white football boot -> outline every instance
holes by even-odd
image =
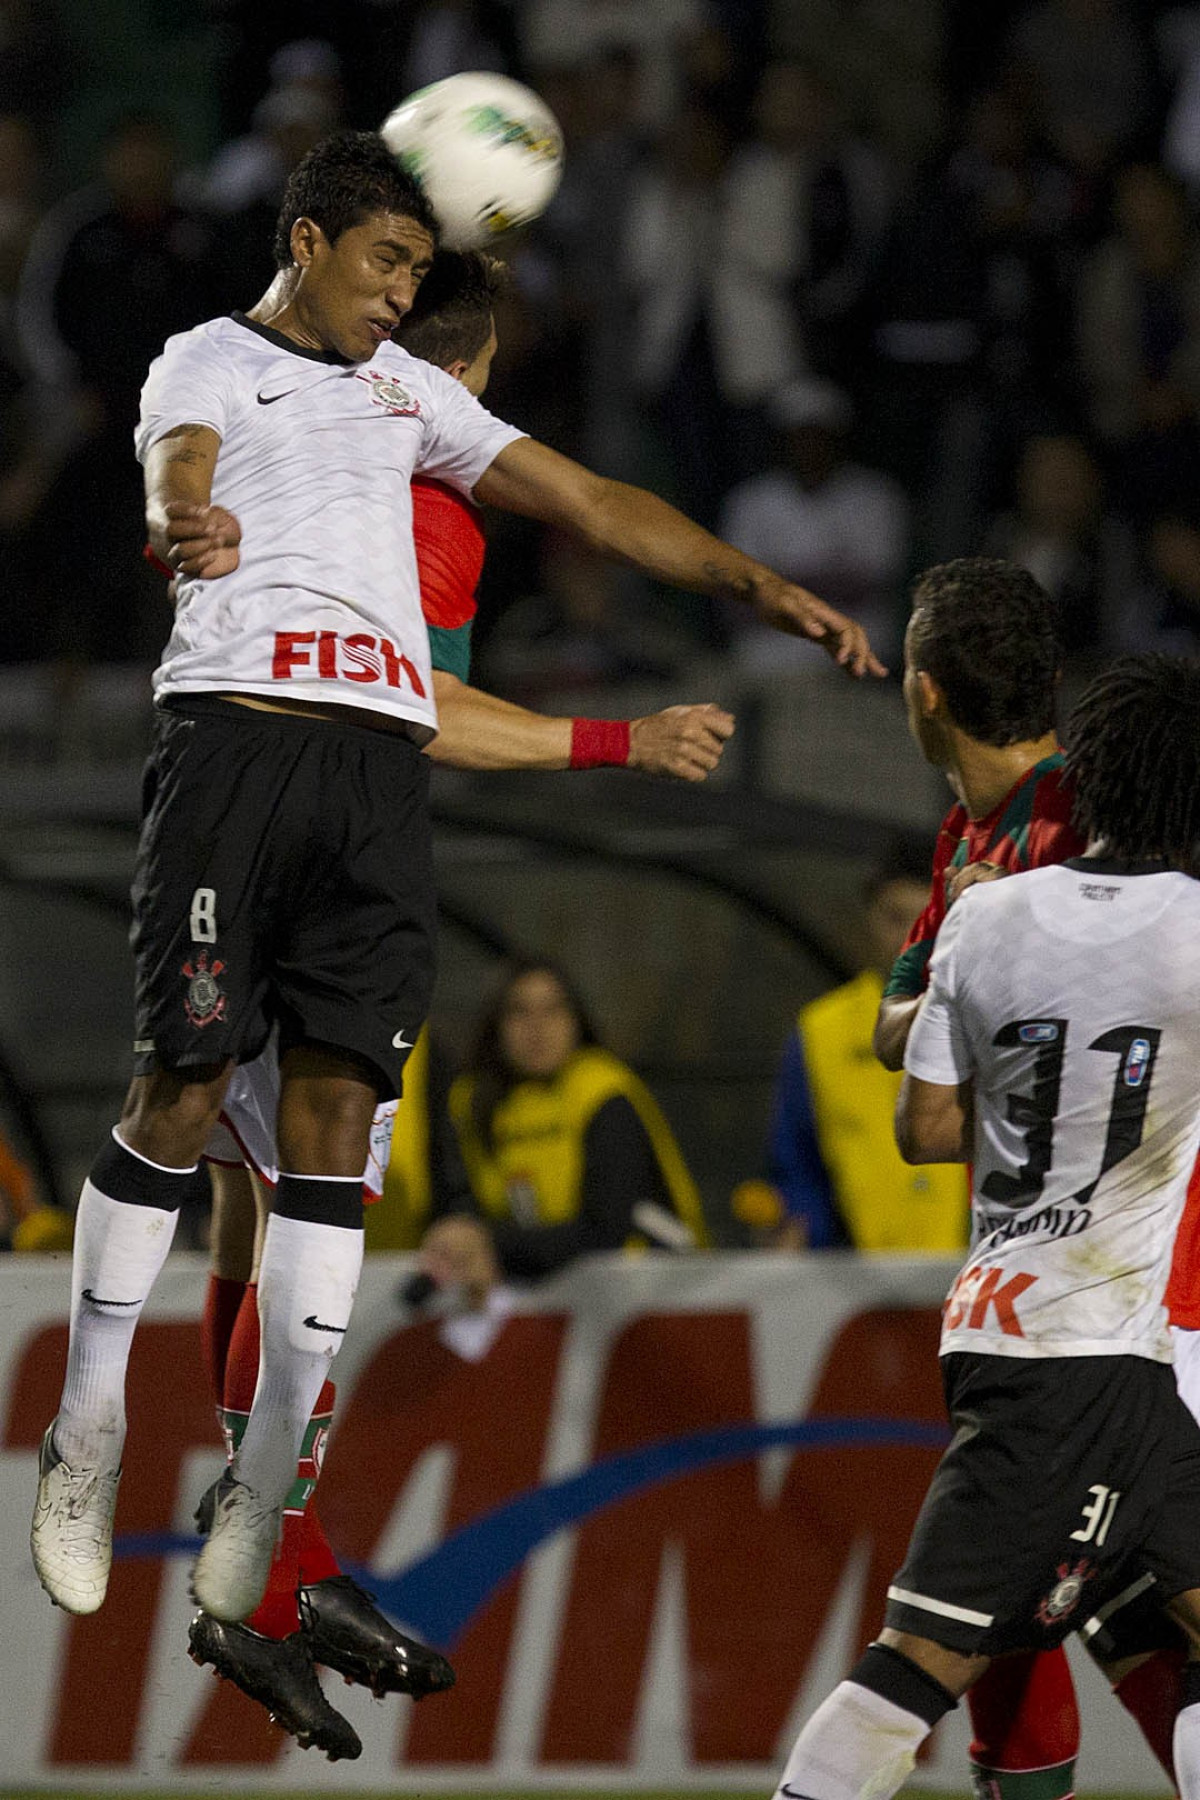
[[[226,1471],[202,1498],[195,1518],[206,1538],[192,1573],[191,1593],[203,1610],[224,1623],[239,1623],[254,1611],[263,1597],[282,1523],[282,1505],[269,1505],[248,1486]]]
[[[31,1533],[31,1551],[39,1580],[55,1604],[78,1616],[96,1612],[104,1601],[112,1560],[112,1531],[120,1469],[105,1472],[95,1467],[83,1466],[73,1469],[59,1459],[53,1443],[53,1423],[44,1434],[39,1454],[39,1482]]]

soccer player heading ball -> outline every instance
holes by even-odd
[[[275,237],[278,277],[254,307],[171,339],[147,378],[136,445],[145,469],[150,543],[179,577],[174,627],[153,684],[158,716],[134,893],[135,1073],[120,1121],[85,1182],[78,1211],[68,1370],[59,1409],[44,1438],[31,1547],[40,1579],[56,1601],[79,1613],[104,1601],[125,1420],[124,1377],[131,1341],[235,1064],[259,1053],[274,1025],[281,1041],[280,1176],[260,1266],[261,1371],[238,1456],[201,1506],[209,1534],[193,1574],[196,1599],[217,1619],[240,1621],[259,1603],[309,1415],[348,1323],[362,1255],[362,1177],[376,1102],[394,1095],[427,1008],[434,974],[426,743],[438,729],[411,534],[409,479],[425,473],[479,500],[550,522],[653,576],[707,596],[735,596],[781,629],[819,640],[853,674],[882,673],[860,628],[810,594],[714,538],[651,494],[599,477],[495,420],[458,382],[391,343],[435,254],[433,220],[424,197],[374,133],[326,139],[292,173]]]

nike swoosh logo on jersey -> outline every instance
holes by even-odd
[[[257,400],[260,405],[269,405],[297,391],[296,389],[288,389],[277,393],[271,394],[258,393]]]
[[[347,1328],[330,1325],[319,1322],[315,1314],[307,1316],[303,1322],[306,1327],[318,1331],[326,1331],[344,1335]]]
[[[107,1299],[95,1296],[94,1292],[89,1288],[85,1288],[82,1292],[82,1298],[98,1306],[105,1306],[126,1307],[137,1306],[143,1303],[141,1299],[124,1300]]]
[[[789,1800],[810,1800],[810,1797],[803,1794],[786,1783],[782,1785],[780,1790],[782,1794],[789,1797]]]

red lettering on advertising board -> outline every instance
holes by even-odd
[[[539,1756],[545,1764],[626,1764],[632,1753],[664,1552],[674,1544],[682,1556],[686,1601],[690,1750],[696,1764],[774,1762],[801,1680],[853,1551],[865,1543],[870,1563],[856,1636],[862,1648],[880,1627],[887,1585],[902,1560],[909,1531],[938,1455],[936,1449],[851,1446],[793,1453],[780,1498],[763,1500],[759,1459],[701,1470],[621,1502],[581,1526]],[[596,1459],[654,1440],[753,1419],[759,1412],[749,1318],[735,1314],[647,1316],[632,1322],[613,1346],[592,1453]],[[861,1315],[846,1323],[830,1346],[808,1416],[891,1416],[944,1420],[937,1361],[939,1319],[935,1310],[894,1310]]]
[[[552,1404],[567,1320],[560,1314],[510,1318],[484,1360],[468,1364],[439,1342],[437,1323],[423,1323],[400,1332],[382,1345],[363,1372],[336,1425],[327,1464],[318,1492],[322,1516],[337,1551],[352,1561],[369,1564],[405,1485],[431,1446],[447,1445],[455,1454],[445,1526],[446,1535],[542,1481]],[[409,1765],[486,1763],[494,1756],[521,1579],[506,1582],[457,1642],[452,1653],[459,1681],[451,1693],[413,1711],[404,1758]]]
[[[143,1697],[148,1690],[163,1565],[158,1557],[115,1561],[104,1608],[93,1617],[64,1619],[66,1643],[60,1667],[47,1761],[53,1764],[132,1765],[139,1735]],[[173,1529],[183,1459],[196,1447],[220,1442],[213,1409],[201,1378],[199,1324],[150,1320],[140,1324],[126,1381],[129,1426],[116,1519],[117,1534],[161,1532]],[[15,1367],[4,1440],[7,1447],[36,1449],[58,1403],[66,1358],[67,1326],[54,1324],[33,1335]],[[179,1379],[180,1372],[195,1371],[195,1379]]]

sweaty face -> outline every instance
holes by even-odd
[[[503,1057],[520,1079],[551,1080],[579,1044],[579,1031],[573,1008],[558,980],[548,971],[532,971],[516,979],[509,990],[500,1024],[500,1042]]]
[[[333,244],[306,220],[294,227],[293,246],[302,270],[295,307],[319,345],[352,362],[368,361],[411,307],[419,284],[432,262],[434,247],[431,235],[424,227],[405,215],[377,213],[342,232]],[[296,235],[305,225],[309,229],[298,243]]]

